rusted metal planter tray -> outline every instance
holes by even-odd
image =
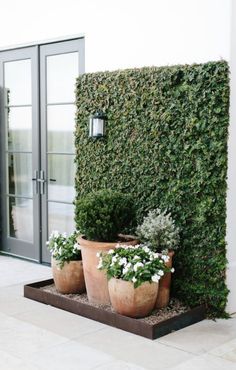
[[[146,319],[134,319],[116,313],[110,309],[104,308],[98,305],[93,305],[89,302],[77,300],[72,297],[76,295],[64,295],[57,293],[54,288],[54,291],[46,288],[53,285],[53,279],[50,279],[25,285],[24,288],[24,297],[49,305],[53,306],[78,315],[115,327],[150,339],[155,339],[203,320],[206,316],[205,307],[201,306],[196,307],[179,314],[178,313],[170,318],[164,319],[156,323]],[[155,314],[158,315],[158,310]]]

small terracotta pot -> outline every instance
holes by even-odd
[[[167,272],[169,273],[165,273],[163,277],[160,279],[159,284],[159,288],[156,302],[155,307],[159,309],[164,308],[168,306],[170,297],[171,279],[171,272]],[[172,267],[172,260],[174,255],[174,251],[170,251],[168,254],[168,255],[170,258],[168,262],[165,265],[170,268]]]
[[[61,269],[56,260],[52,258],[52,269],[53,277],[56,288],[60,293],[67,294],[81,293],[85,292],[85,285],[83,269],[83,265],[82,261],[75,261],[65,262],[64,266]]]
[[[135,318],[139,318],[144,317],[149,315],[154,308],[158,291],[158,283],[151,282],[153,283],[146,282],[142,283],[139,287],[135,288],[133,282],[126,281],[119,279],[111,278],[108,283],[108,287],[112,306],[117,313],[127,316]]]
[[[117,243],[105,242],[99,242],[87,240],[82,236],[77,239],[77,241],[81,247],[82,256],[84,272],[86,288],[88,299],[91,303],[106,304],[110,304],[110,299],[108,290],[108,286],[107,277],[105,272],[97,269],[97,266],[99,262],[99,258],[97,257],[97,253],[110,251],[110,249],[114,249]],[[130,245],[134,245],[138,244],[138,240],[130,240],[130,241],[119,243],[120,244]]]

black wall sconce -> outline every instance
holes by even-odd
[[[103,112],[99,111],[97,112],[89,118],[89,137],[95,139],[103,137],[105,134],[105,126],[106,116]]]

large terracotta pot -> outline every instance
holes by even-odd
[[[67,294],[81,293],[85,292],[85,285],[83,269],[83,265],[82,261],[74,261],[66,262],[61,269],[56,260],[52,258],[52,269],[53,277],[56,288],[60,293]]]
[[[87,240],[83,237],[78,237],[77,241],[81,247],[82,256],[84,272],[86,288],[88,299],[91,303],[106,304],[110,304],[110,299],[108,290],[108,286],[107,277],[105,272],[97,269],[97,266],[99,262],[99,258],[97,257],[97,253],[101,252],[106,252],[110,250],[110,249],[114,249],[117,243],[105,242],[99,242]],[[139,242],[136,240],[131,240],[119,244],[131,245],[135,245]]]
[[[156,302],[155,307],[159,309],[164,308],[168,306],[170,297],[171,279],[171,272],[167,272],[169,273],[165,273],[163,277],[160,279],[159,284],[159,288]],[[165,265],[170,268],[172,267],[172,260],[174,255],[174,251],[170,251],[168,254],[169,258],[170,257],[168,262]]]
[[[117,313],[127,316],[135,318],[139,318],[144,317],[149,315],[153,309],[155,305],[156,300],[158,291],[158,283],[151,282],[153,283],[146,282],[142,283],[138,288],[134,288],[134,283],[120,279],[111,278],[108,283],[108,287],[112,306]]]

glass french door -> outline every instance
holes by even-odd
[[[41,262],[50,262],[50,257],[45,245],[49,235],[53,230],[70,233],[74,230],[74,211],[73,202],[75,194],[74,186],[75,168],[74,162],[75,152],[73,131],[75,124],[75,80],[78,75],[84,73],[84,39],[72,40],[0,52],[1,118],[1,221],[2,239],[1,248],[3,252],[27,258]]]

